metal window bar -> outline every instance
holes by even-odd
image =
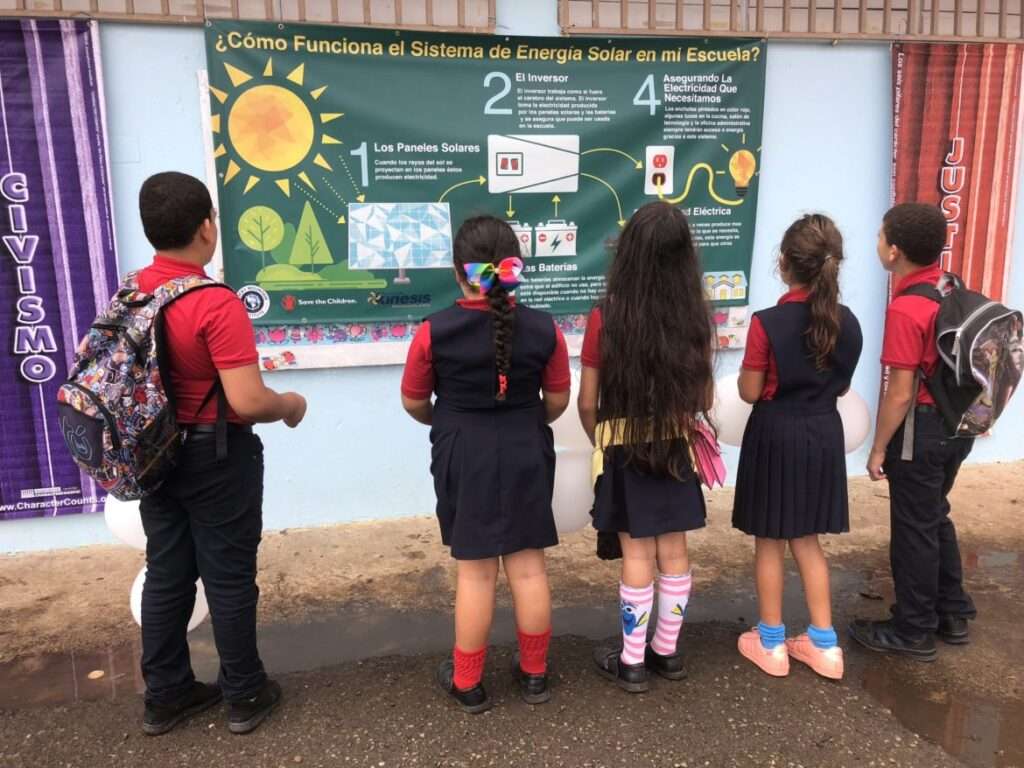
[[[998,0],[998,8],[986,9],[982,0],[976,9],[959,0],[954,0],[944,8],[941,0],[810,0],[781,0],[778,4],[766,5],[764,0],[730,0],[728,29],[717,21],[725,8],[712,0],[678,0],[675,4],[675,24],[660,26],[656,12],[659,4],[648,1],[646,14],[630,17],[628,0],[618,2],[618,21],[600,13],[600,0],[591,0],[588,24],[585,1],[573,0],[571,13],[568,3],[558,3],[563,32],[572,35],[646,34],[796,38],[835,40],[849,39],[870,40],[914,39],[955,42],[994,41],[1024,39],[1024,0]],[[831,25],[820,17],[829,12],[833,14]],[[807,21],[795,20],[806,11]],[[668,6],[667,0],[661,0],[661,9]],[[754,2],[752,26],[750,2]]]
[[[243,11],[240,0],[222,0],[208,7],[208,0],[194,0],[194,9],[189,12],[175,12],[172,0],[159,0],[158,10],[137,10],[137,0],[108,0],[102,10],[100,0],[88,0],[88,10],[84,11],[65,7],[65,0],[32,3],[28,0],[0,0],[0,15],[13,18],[90,18],[112,21],[179,25],[201,25],[210,16],[243,20],[267,20],[306,21],[310,18],[324,18],[329,10],[332,24],[341,20],[339,4],[353,0],[297,0],[290,10],[283,12],[279,0],[265,0],[251,4]],[[497,0],[488,0],[485,18],[479,5],[469,6],[470,0],[456,0],[457,23],[434,23],[433,0],[422,0],[418,5],[425,10],[426,19],[411,23],[405,20],[416,17],[405,4],[411,0],[363,0],[363,24],[344,22],[349,25],[423,30],[458,31],[481,33],[494,32]]]

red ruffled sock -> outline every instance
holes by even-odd
[[[523,672],[532,675],[542,675],[546,673],[547,657],[551,634],[551,630],[550,629],[540,634],[528,634],[517,630],[518,643],[520,652],[520,666]]]
[[[462,691],[470,690],[481,682],[487,651],[487,647],[471,652],[462,651],[456,646],[453,653],[454,671],[453,681],[456,688]]]

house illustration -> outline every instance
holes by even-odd
[[[711,301],[745,300],[747,296],[747,281],[744,275],[738,272],[710,272],[704,274],[705,293]]]

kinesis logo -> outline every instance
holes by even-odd
[[[374,306],[390,307],[401,306],[429,306],[432,301],[432,295],[428,293],[424,294],[383,294],[376,292],[370,292],[367,301]]]

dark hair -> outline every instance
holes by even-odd
[[[945,246],[947,224],[942,212],[937,206],[921,203],[904,203],[891,208],[883,217],[883,230],[886,241],[900,249],[912,263],[921,266],[928,266],[938,261]]]
[[[834,222],[824,214],[808,214],[794,222],[785,233],[781,244],[782,267],[793,282],[806,286],[810,291],[809,302],[811,321],[806,333],[809,347],[814,356],[817,370],[824,371],[830,367],[830,358],[837,344],[840,330],[839,287],[839,273],[843,257],[843,239]]]
[[[490,263],[497,265],[504,259],[520,255],[519,241],[515,233],[505,221],[489,215],[484,215],[467,219],[458,230],[454,242],[454,262],[462,280],[466,278],[465,264],[470,263]],[[512,346],[515,328],[514,306],[509,300],[509,292],[496,281],[486,294],[493,320],[497,387],[495,398],[500,401],[505,400],[511,367]]]
[[[151,245],[158,251],[183,249],[191,243],[203,222],[212,217],[213,205],[209,192],[203,183],[190,175],[176,172],[165,172],[151,176],[143,183],[139,196],[139,206],[144,232]]]
[[[680,209],[663,202],[654,202],[641,207],[629,221],[618,240],[608,276],[606,297],[601,304],[603,322],[598,420],[626,419],[621,449],[627,462],[644,472],[683,480],[692,469],[687,441],[678,437],[692,434],[699,414],[708,419],[713,389],[713,345],[715,336],[710,307],[704,291],[701,266],[687,219]]]

